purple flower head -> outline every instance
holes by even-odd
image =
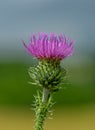
[[[74,51],[73,44],[74,46],[74,41],[70,39],[67,38],[61,34],[58,36],[57,36],[54,34],[50,34],[50,35],[43,33],[39,33],[38,36],[34,35],[33,34],[29,42],[29,45],[26,45],[23,41],[23,43],[25,47],[26,51],[35,57],[37,57],[39,59],[56,59],[61,60],[67,57],[72,55]]]

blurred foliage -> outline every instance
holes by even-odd
[[[36,87],[28,83],[31,80],[28,74],[28,68],[32,65],[28,64],[20,63],[15,62],[17,63],[1,63],[0,66],[0,105],[22,105],[26,106],[31,104],[33,102],[34,96],[32,95],[36,95]],[[92,65],[91,63],[91,66],[86,65],[84,68],[83,66],[81,67],[73,68],[71,74],[72,72],[72,76],[71,83],[66,85],[66,89],[64,89],[54,94],[54,101],[58,102],[55,104],[58,105],[73,105],[83,103],[88,103],[95,102],[95,80],[94,82],[95,73],[94,64]],[[85,82],[82,82],[83,78]],[[74,81],[75,78],[75,83]],[[86,82],[87,80],[87,84]],[[83,83],[80,83],[81,82]]]

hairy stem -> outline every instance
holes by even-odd
[[[43,125],[45,120],[47,116],[47,114],[49,110],[49,109],[51,106],[51,99],[50,92],[47,88],[43,88],[43,93],[41,98],[39,95],[39,93],[37,98],[38,102],[38,107],[37,105],[35,110],[36,114],[36,117],[35,130],[43,130]]]

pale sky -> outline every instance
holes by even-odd
[[[11,50],[14,52],[14,50],[23,50],[21,43],[20,43],[22,38],[23,39],[28,42],[28,39],[32,33],[37,32],[53,32],[57,33],[57,34],[61,32],[67,36],[71,37],[71,38],[75,39],[76,43],[76,47],[79,53],[82,49],[82,53],[83,52],[91,50],[91,51],[95,51],[95,35],[94,37],[95,31],[95,0],[6,0],[0,0],[0,54],[4,55],[4,50],[8,51]]]

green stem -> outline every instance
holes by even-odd
[[[38,104],[39,104],[37,108],[36,106],[36,117],[35,130],[43,130],[43,125],[45,120],[47,116],[47,114],[51,105],[50,95],[50,91],[46,88],[43,88],[43,92],[42,97],[41,99],[38,94]]]
[[[43,90],[42,102],[45,104],[45,102],[46,104],[50,96],[50,92],[49,89],[48,89],[44,87]]]

